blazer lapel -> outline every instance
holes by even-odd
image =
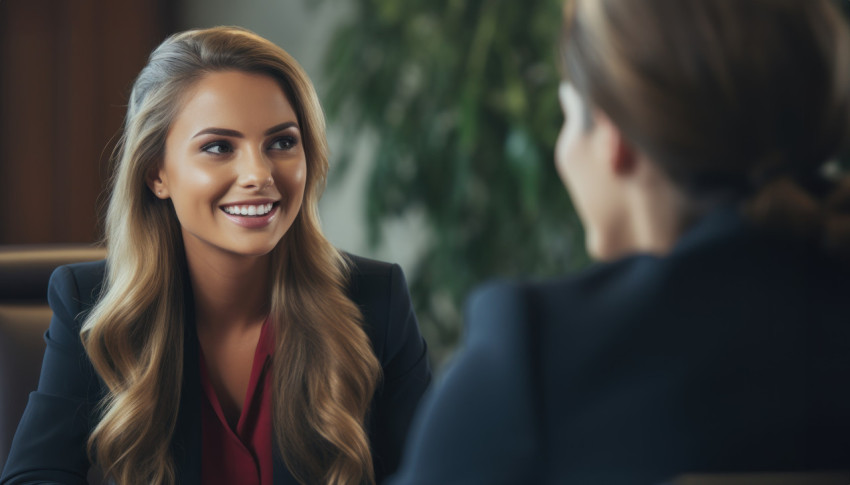
[[[194,326],[194,318],[188,318],[185,323],[184,342],[183,380],[178,417],[172,443],[172,455],[175,461],[178,483],[182,485],[199,485],[201,474],[201,439],[200,398],[201,394],[198,341]]]
[[[284,462],[281,455],[275,439],[273,437],[273,458],[274,460],[273,467],[274,485],[300,485],[290,472]]]

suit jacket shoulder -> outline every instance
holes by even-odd
[[[496,282],[476,291],[468,302],[464,346],[422,407],[397,484],[452,483],[655,483],[689,471],[739,471],[819,468],[844,470],[850,463],[850,416],[850,391],[834,384],[850,378],[850,277],[807,244],[760,233],[729,212],[719,212],[700,222],[664,257],[642,255],[595,266],[576,275],[535,282]]]
[[[400,455],[415,411],[422,396],[430,383],[431,372],[426,343],[421,336],[403,272],[398,265],[373,260],[357,256],[346,255],[350,262],[350,297],[359,307],[363,315],[363,325],[382,368],[382,376],[372,402],[368,427],[373,450],[376,478],[379,482],[387,475],[395,471],[400,460]]]
[[[400,348],[410,338],[412,333],[419,334],[418,324],[414,315],[405,277],[400,267],[396,264],[382,262],[357,256],[347,255],[351,263],[350,274],[349,295],[358,306],[363,314],[364,329],[372,342],[373,348],[378,359],[384,364],[392,363],[396,358],[410,358],[412,363],[424,356],[424,345],[411,354]],[[392,379],[397,376],[389,375],[384,378]]]
[[[56,268],[51,276],[48,287],[48,302],[55,313],[58,309],[75,309],[79,312],[72,319],[81,324],[86,314],[97,301],[99,297],[105,275],[106,261],[87,262],[64,265]]]

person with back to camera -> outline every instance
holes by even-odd
[[[559,94],[565,117],[555,153],[556,165],[584,224],[589,254],[602,262],[577,275],[536,283],[503,282],[486,285],[468,301],[465,347],[419,410],[395,484],[657,484],[684,473],[850,470],[850,225],[850,177],[823,177],[826,163],[846,148],[850,129],[850,35],[838,9],[828,0],[578,0],[565,3],[562,47],[565,75]]]
[[[61,267],[52,275],[48,297],[55,316],[46,335],[47,347],[38,390],[31,395],[3,472],[2,483],[84,483],[90,460],[117,484],[179,483],[230,484],[349,484],[378,483],[396,468],[410,418],[431,377],[427,356],[400,267],[340,253],[324,238],[319,227],[317,205],[328,168],[324,120],[313,86],[297,62],[276,45],[244,29],[223,27],[175,34],[158,47],[133,85],[106,218],[107,261]]]

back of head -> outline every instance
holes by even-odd
[[[850,136],[850,35],[842,15],[830,0],[570,0],[565,7],[564,56],[567,77],[590,103],[606,113],[631,143],[649,156],[694,200],[732,200],[744,202],[749,215],[759,224],[786,226],[780,229],[810,235],[819,230],[811,225],[811,210],[820,213],[840,204],[829,201],[819,175],[825,164],[847,147]],[[850,187],[844,180],[844,188],[839,199],[844,199]],[[799,198],[801,188],[812,197]]]

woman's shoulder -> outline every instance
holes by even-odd
[[[82,298],[84,302],[90,302],[97,298],[97,293],[102,285],[105,274],[106,264],[106,260],[99,260],[99,261],[75,263],[57,267],[53,272],[50,278],[49,288],[64,293],[70,291],[75,292],[77,297]]]
[[[619,295],[626,295],[646,285],[660,270],[660,264],[657,257],[638,255],[610,263],[595,264],[576,273],[545,279],[506,279],[490,281],[473,290],[466,302],[466,320],[470,331],[474,331],[478,322],[486,322],[488,332],[496,325],[506,325],[513,321],[528,321],[531,316],[539,314],[542,308],[554,305],[569,313],[581,312],[581,308],[592,305],[597,301],[609,301]]]
[[[375,347],[376,353],[382,361],[406,342],[420,340],[418,327],[404,273],[398,264],[379,261],[345,253],[344,256],[349,263],[350,275],[348,292],[349,296],[362,312],[364,329]]]
[[[719,272],[728,275],[729,271],[720,271],[719,267],[733,265],[747,256],[753,250],[738,220],[723,213],[702,222],[683,239],[669,255],[661,256],[643,253],[626,256],[615,261],[596,263],[578,272],[542,280],[505,280],[487,283],[474,291],[468,301],[467,314],[488,313],[499,321],[520,311],[527,317],[531,312],[540,317],[552,314],[560,317],[571,316],[572,320],[593,314],[597,320],[600,315],[627,309],[631,306],[643,307],[668,291],[686,290],[689,281],[701,281]],[[492,310],[511,304],[511,309]]]
[[[396,297],[398,292],[402,291],[407,296],[407,286],[405,277],[401,267],[397,264],[368,258],[347,253],[342,254],[348,265],[349,275],[349,294],[358,304],[375,303]]]
[[[577,273],[547,280],[527,281],[499,281],[486,284],[472,293],[467,305],[466,331],[470,340],[491,340],[504,337],[515,341],[520,332],[529,334],[529,338],[547,340],[555,333],[572,339],[605,333],[625,335],[637,328],[648,330],[649,325],[660,332],[675,328],[684,320],[714,328],[710,320],[745,323],[746,315],[776,314],[777,321],[793,321],[792,316],[817,308],[824,319],[832,318],[847,308],[846,298],[840,295],[850,289],[850,272],[824,260],[818,251],[803,244],[759,232],[728,214],[719,213],[703,221],[690,231],[670,254],[664,256],[634,255],[609,263],[597,263]]]
[[[80,314],[91,308],[99,297],[105,274],[106,260],[76,263],[57,267],[51,275],[48,287],[48,301],[55,315],[67,314],[70,320],[80,321]]]
[[[72,282],[81,289],[94,288],[101,285],[105,274],[106,264],[106,260],[97,260],[99,261],[82,262],[58,266],[52,273],[50,280],[50,285],[64,285]]]
[[[388,277],[398,264],[378,260],[365,257],[345,252],[341,253],[349,266],[352,277],[358,278],[383,277]]]

